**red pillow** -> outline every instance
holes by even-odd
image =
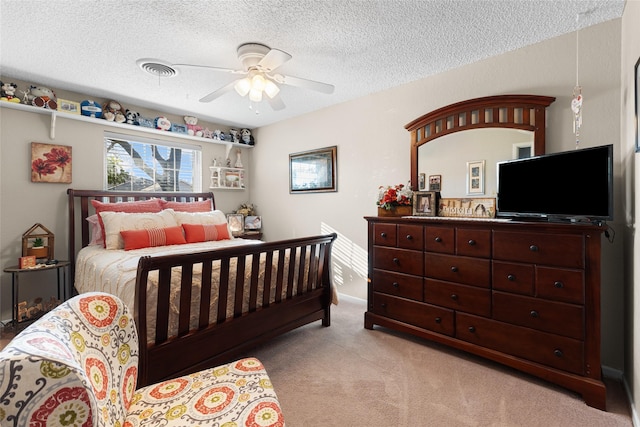
[[[90,200],[95,210],[98,215],[98,219],[102,233],[102,236],[105,236],[104,224],[100,216],[100,212],[109,211],[114,212],[137,213],[148,213],[146,212],[156,213],[163,210],[161,199],[153,198],[155,199],[127,202],[106,203],[95,200]],[[104,241],[102,247],[106,247]]]
[[[212,204],[211,200],[207,200],[190,202],[182,202],[168,201],[162,200],[162,205],[164,209],[173,209],[174,211],[185,212],[207,212],[212,211]]]
[[[227,223],[223,224],[208,225],[194,224],[181,224],[184,229],[187,244],[188,243],[194,243],[208,241],[216,241],[230,239]]]
[[[174,227],[145,229],[137,230],[125,230],[120,232],[124,242],[124,249],[129,250],[150,247],[173,245],[186,243],[182,228],[179,225]]]

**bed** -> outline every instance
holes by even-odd
[[[69,256],[75,292],[103,291],[116,295],[128,305],[133,312],[140,339],[140,359],[139,382],[141,386],[225,363],[253,347],[300,326],[320,320],[323,326],[330,326],[330,306],[337,301],[330,274],[331,250],[336,233],[270,242],[225,237],[223,228],[216,224],[217,229],[222,236],[220,240],[189,240],[187,222],[188,218],[209,218],[223,214],[215,210],[214,193],[120,192],[68,189],[69,230]],[[182,235],[187,235],[187,242],[178,244],[169,237],[174,227],[169,224],[159,241],[177,244],[151,244],[158,228],[133,231],[135,239],[124,233],[111,233],[115,229],[126,229],[124,221],[136,220],[139,225],[149,216],[155,221],[171,216],[182,219]],[[156,212],[121,212],[111,208],[126,203],[141,204],[160,202],[163,210]],[[94,241],[96,210],[100,210],[103,243],[98,244]],[[190,212],[191,207],[209,203],[211,213]],[[139,242],[140,233],[146,233],[145,244],[132,246],[130,242]],[[117,241],[120,246],[108,246]]]

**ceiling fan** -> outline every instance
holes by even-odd
[[[334,89],[333,85],[297,77],[274,73],[276,69],[292,58],[290,54],[278,49],[273,49],[263,44],[257,43],[244,43],[237,48],[238,59],[241,61],[243,68],[238,70],[211,66],[188,64],[165,64],[149,59],[141,59],[136,62],[145,71],[158,76],[172,76],[176,74],[175,68],[200,68],[241,75],[242,76],[222,87],[217,89],[201,98],[199,102],[211,102],[233,89],[241,96],[249,96],[250,100],[257,103],[262,101],[265,97],[274,110],[280,110],[286,107],[279,94],[280,90],[279,85],[287,85],[316,91],[327,94],[333,93]]]

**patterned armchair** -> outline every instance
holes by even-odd
[[[13,426],[103,426],[107,427],[180,426],[213,426],[228,427],[251,426],[284,426],[284,421],[276,395],[269,378],[261,362],[254,358],[248,358],[178,378],[136,389],[138,365],[138,338],[133,319],[128,310],[119,299],[109,294],[96,292],[79,295],[58,306],[16,336],[0,354],[0,425],[4,427]]]

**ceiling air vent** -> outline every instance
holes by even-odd
[[[178,74],[178,71],[169,64],[163,62],[159,60],[155,59],[144,58],[136,61],[137,65],[144,71],[155,76],[164,77],[172,77]]]

